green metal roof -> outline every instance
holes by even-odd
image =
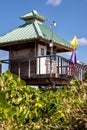
[[[0,45],[2,43],[6,43],[20,41],[25,40],[29,39],[27,40],[37,38],[38,33],[37,32],[35,28],[35,24],[33,22],[31,23],[25,24],[21,26],[20,26],[12,31],[1,37],[0,38]]]
[[[4,35],[0,37],[0,47],[3,43],[4,44],[15,42],[26,40],[36,39],[41,38],[47,40],[49,40],[49,42],[52,38],[52,31],[43,25],[42,22],[34,19],[32,20],[30,20],[24,24],[25,25],[19,26],[19,27]],[[57,34],[53,33],[53,41],[57,44],[59,44],[67,47],[72,48],[70,43],[69,43],[59,36]],[[33,15],[29,15],[29,17],[31,16]]]
[[[67,47],[72,48],[70,43],[65,40],[55,33],[53,31],[53,40],[54,42]],[[40,24],[39,25],[39,26],[42,32],[44,38],[50,40],[51,40],[52,36],[52,31],[44,26]]]
[[[19,17],[24,20],[37,19],[40,21],[44,22],[48,20],[47,19],[35,10],[31,11],[30,13],[24,14],[26,15]]]

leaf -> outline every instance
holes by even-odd
[[[22,100],[21,96],[20,99],[19,97],[16,101],[18,105]]]
[[[1,91],[0,92],[0,105],[2,106],[6,105],[5,93]]]

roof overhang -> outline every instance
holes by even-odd
[[[33,38],[35,39],[26,39],[18,41],[16,41],[5,43],[0,43],[0,48],[1,50],[5,50],[9,51],[11,45],[12,46],[16,45],[20,44],[20,45],[25,43],[25,44],[29,42],[33,42],[37,40],[38,39]]]
[[[18,41],[11,42],[5,43],[0,43],[0,48],[1,50],[5,50],[9,51],[9,47],[12,46],[19,44],[21,44],[25,43],[25,44],[29,42],[35,42],[37,40],[49,45],[50,44],[50,40],[40,37],[37,38],[27,39],[26,39]],[[73,49],[69,47],[62,45],[59,43],[53,42],[53,46],[55,46],[57,50],[57,52],[69,52],[73,51]]]
[[[53,46],[56,46],[57,52],[72,52],[74,50],[72,48],[59,44],[61,43],[53,42]],[[41,38],[39,40],[48,44],[50,44],[50,40],[45,39]]]

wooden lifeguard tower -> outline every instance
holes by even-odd
[[[21,17],[20,18],[26,22],[23,25],[0,37],[0,48],[1,50],[5,50],[9,52],[9,59],[5,60],[1,60],[1,65],[4,63],[8,64],[8,68],[12,73],[16,74],[24,80],[25,80],[28,85],[32,85],[39,86],[39,88],[42,88],[44,86],[46,87],[51,86],[49,87],[64,85],[68,84],[71,79],[73,78],[75,70],[71,68],[72,63],[68,60],[58,55],[59,52],[68,52],[72,51],[72,49],[71,44],[66,41],[62,38],[43,25],[43,22],[47,21],[47,19],[36,11],[37,10],[33,10],[33,11]],[[52,41],[52,46],[50,46],[50,41]],[[81,73],[77,73],[77,77],[79,78],[79,74]]]

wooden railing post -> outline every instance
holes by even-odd
[[[50,57],[50,77],[52,77],[52,54]]]
[[[20,78],[20,60],[18,63],[18,75]]]
[[[57,71],[59,76],[59,55],[58,57],[58,66]]]
[[[62,73],[62,57],[61,59],[61,75]]]
[[[40,76],[40,66],[41,68],[40,63],[41,62],[40,59],[41,60],[39,56],[39,74]]]
[[[28,78],[30,78],[30,58],[28,61]]]

